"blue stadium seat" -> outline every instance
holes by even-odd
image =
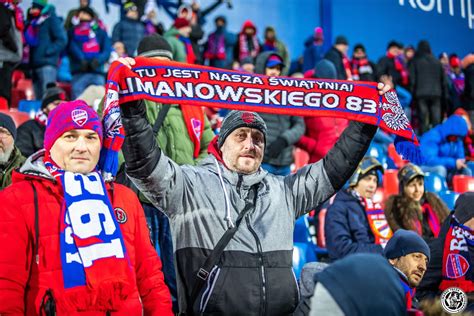
[[[454,208],[455,203],[460,194],[452,191],[447,190],[439,193],[440,198],[444,201],[450,210],[453,210]]]
[[[436,173],[426,173],[425,176],[424,180],[425,190],[430,192],[439,193],[448,190],[446,179],[440,175]]]
[[[18,107],[18,111],[27,113],[33,118],[36,113],[41,107],[41,101],[33,100],[20,100],[19,103]]]
[[[383,148],[382,149],[382,145],[374,142],[372,142],[366,154],[366,156],[374,157],[375,158],[381,163],[385,170],[388,166],[388,158]]]
[[[299,243],[295,242],[293,250],[293,268],[296,278],[299,279],[301,274],[301,271],[304,265],[308,262],[313,262],[317,261],[316,254],[314,250],[314,245],[307,243]]]

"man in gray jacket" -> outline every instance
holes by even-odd
[[[292,271],[292,257],[294,222],[298,217],[315,208],[341,188],[354,171],[367,150],[377,128],[363,123],[351,122],[331,151],[321,160],[285,177],[269,174],[261,168],[266,142],[266,125],[260,116],[253,112],[231,111],[223,121],[220,135],[213,140],[209,147],[210,155],[197,166],[178,166],[161,151],[154,139],[152,129],[146,118],[146,109],[142,100],[121,105],[122,118],[126,135],[123,151],[128,175],[141,191],[170,218],[175,255],[180,312],[190,315],[290,315],[297,306],[299,295],[296,280]],[[241,223],[236,232],[225,248],[217,263],[210,270],[202,271],[202,266],[225,232]],[[205,281],[196,298],[191,300],[194,285],[199,278]],[[121,62],[130,67],[134,65],[134,60],[122,58]],[[386,92],[391,87],[379,84],[380,94]]]

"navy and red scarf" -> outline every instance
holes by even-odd
[[[403,62],[400,57],[394,55],[388,52],[387,52],[386,56],[394,61],[395,68],[397,72],[401,75],[402,81],[402,85],[404,86],[408,85],[409,81],[409,77],[408,72]]]
[[[225,42],[225,35],[222,33],[213,32],[215,33],[210,34],[209,36],[207,48],[204,54],[204,58],[208,60],[226,60],[227,56],[226,57]]]
[[[100,45],[97,40],[97,30],[99,29],[99,25],[94,21],[88,22],[84,21],[75,26],[73,32],[73,40],[80,44],[82,53],[83,53],[86,60],[91,60],[97,57],[100,53]]]

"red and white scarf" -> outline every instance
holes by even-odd
[[[239,36],[239,58],[240,62],[243,58],[249,57],[256,58],[260,51],[260,46],[258,42],[258,39],[256,35],[251,36],[250,41],[251,41],[253,45],[253,49],[251,51],[248,43],[249,39],[247,35],[243,33],[242,32]]]
[[[409,76],[405,66],[399,57],[387,52],[387,57],[394,60],[395,68],[397,72],[399,72],[402,78],[402,85],[404,86],[408,85],[409,81]]]
[[[381,245],[384,247],[392,236],[394,234],[390,228],[386,219],[384,211],[379,203],[374,203],[371,199],[367,199],[360,196],[356,191],[352,191],[358,196],[361,203],[365,210],[369,226],[375,238],[375,244]]]

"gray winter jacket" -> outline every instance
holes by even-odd
[[[264,120],[267,126],[266,145],[267,148],[273,144],[278,137],[283,138],[286,142],[286,147],[280,149],[279,154],[275,157],[270,157],[267,151],[264,157],[263,162],[278,166],[290,166],[293,162],[293,146],[303,135],[305,131],[305,124],[302,117],[294,116],[269,114],[261,113],[260,115]],[[257,55],[255,71],[258,74],[265,74],[265,66],[270,56],[275,55],[282,57],[275,52],[269,51]]]
[[[243,175],[229,170],[220,161],[218,150],[214,150],[216,156],[210,155],[197,166],[179,166],[167,157],[156,145],[151,127],[145,118],[146,110],[141,101],[139,106],[127,105],[122,108],[122,117],[126,135],[123,151],[128,175],[149,200],[169,216],[173,239],[180,311],[192,315],[291,315],[298,304],[298,288],[292,269],[293,235],[295,218],[316,207],[339,189],[352,174],[365,153],[376,130],[373,126],[352,122],[331,151],[321,161],[307,166],[296,173],[285,177],[272,175],[261,169],[250,175]],[[217,266],[211,271],[204,287],[193,305],[188,303],[197,273],[228,227],[230,220],[234,223],[246,204],[252,206],[234,236],[225,249]],[[251,199],[253,189],[257,191],[255,203]]]

